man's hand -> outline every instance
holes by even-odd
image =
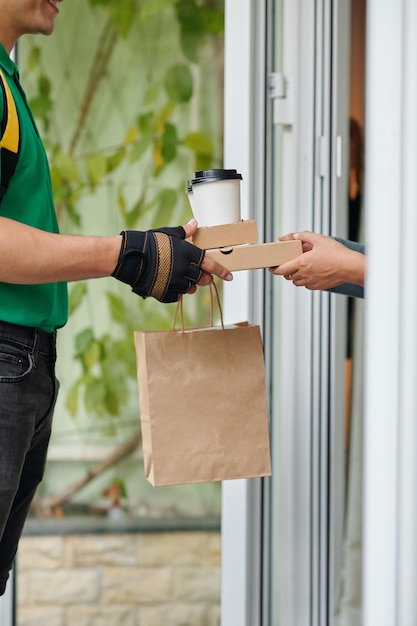
[[[302,286],[312,290],[321,290],[330,289],[344,283],[350,283],[364,286],[365,276],[365,259],[363,254],[351,250],[331,237],[306,231],[299,233],[293,233],[280,237],[280,241],[295,239],[301,240],[303,248],[303,254],[280,266],[269,269],[274,274],[283,276],[297,286]]]
[[[229,270],[208,256],[205,256],[201,265],[202,273],[200,279],[196,284],[200,286],[205,286],[211,284],[213,280],[213,275],[214,275],[226,281],[230,281],[234,278]],[[187,239],[193,236],[197,230],[198,226],[197,221],[194,219],[183,227],[185,231],[185,238]],[[187,293],[194,293],[197,287],[193,284]]]
[[[197,223],[194,219],[184,227],[164,228],[147,231],[122,231],[122,243],[118,263],[112,275],[119,280],[128,284],[132,287],[133,292],[145,298],[151,296],[162,302],[168,303],[177,301],[180,294],[189,293],[194,293],[197,285],[207,285],[213,281],[213,274],[228,281],[233,279],[231,272],[209,257],[205,258],[205,251],[184,240],[193,235],[197,229]]]

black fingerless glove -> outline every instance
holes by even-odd
[[[119,259],[112,276],[121,281],[131,286],[133,292],[145,298],[151,296],[164,303],[176,302],[181,294],[186,293],[192,285],[198,282],[202,274],[201,265],[204,259],[205,251],[185,241],[185,229],[181,226],[173,228],[167,228],[145,231],[122,231],[122,242]]]

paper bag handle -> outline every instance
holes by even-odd
[[[210,290],[210,325],[213,326],[214,324],[214,307],[213,290],[214,290],[218,307],[220,318],[222,328],[224,331],[224,325],[223,314],[221,305],[220,298],[217,286],[213,278],[213,282],[209,284]]]
[[[219,311],[220,319],[222,328],[224,331],[224,325],[223,314],[219,294],[217,286],[214,281],[209,285],[210,289],[210,326],[214,326],[214,303],[213,290],[214,290]],[[184,327],[183,304],[183,294],[181,294],[178,300],[175,310],[172,330],[175,330],[178,315],[178,311],[180,311],[181,325],[182,332],[186,331]]]

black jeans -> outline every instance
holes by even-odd
[[[56,347],[55,335],[31,328],[0,322],[0,596],[4,593],[7,579],[15,557],[18,544],[29,509],[37,487],[43,476],[51,430],[52,416],[59,385],[55,375]]]

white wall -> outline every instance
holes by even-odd
[[[417,347],[417,298],[416,293],[417,239],[417,4],[414,0],[368,0],[368,37],[366,150],[367,193],[366,197],[368,246],[366,337],[366,360],[364,545],[364,626],[412,626],[417,623],[417,595],[415,591],[417,576]]]

